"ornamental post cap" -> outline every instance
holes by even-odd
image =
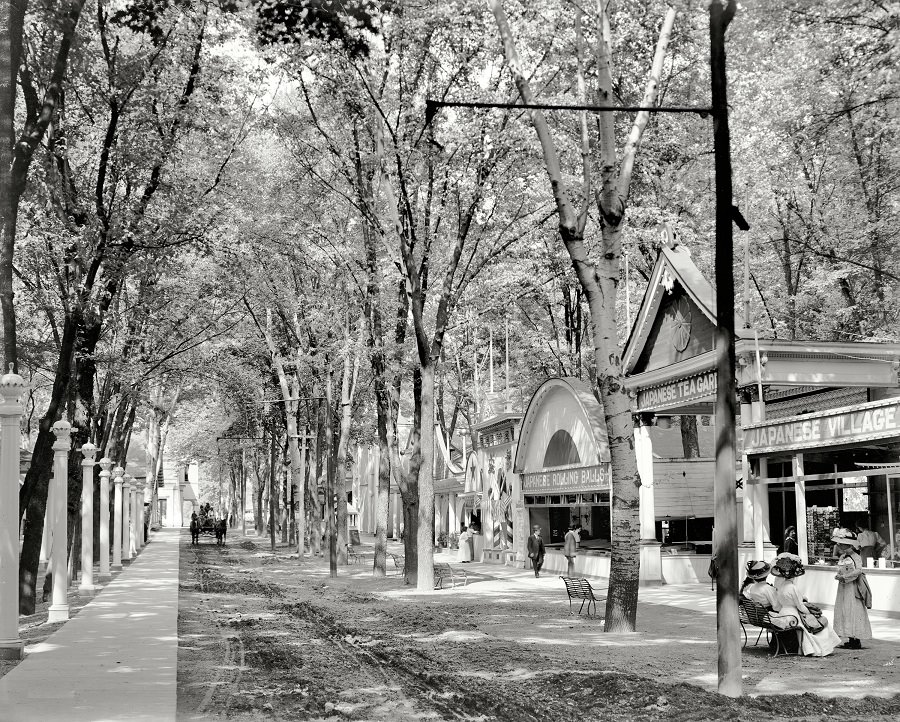
[[[17,396],[28,387],[28,384],[21,375],[14,372],[14,365],[9,363],[9,371],[0,378],[0,390],[7,390],[14,392]]]
[[[107,457],[104,457],[98,462],[101,467],[102,471],[109,472],[114,463],[112,460]]]
[[[124,468],[120,466],[116,466],[112,471],[114,477],[121,478],[122,478],[125,472]]]
[[[96,454],[99,449],[94,445],[90,442],[87,442],[81,446],[81,452],[84,457],[84,460],[93,462]]]
[[[65,419],[61,419],[53,424],[52,429],[54,434],[63,433],[71,433],[73,427]]]

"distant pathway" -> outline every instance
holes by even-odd
[[[0,719],[4,722],[113,722],[139,720],[174,721],[176,716],[177,628],[178,604],[179,530],[167,529],[155,533],[135,561],[106,586],[100,594],[44,642],[27,649],[27,658],[0,680]]]

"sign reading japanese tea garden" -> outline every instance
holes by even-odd
[[[550,493],[573,492],[586,492],[611,489],[611,472],[609,463],[601,465],[522,474],[522,489],[524,493]]]
[[[819,412],[744,428],[744,451],[749,454],[834,445],[896,436],[900,436],[900,399],[891,399],[857,406],[834,412]]]
[[[685,378],[658,386],[639,390],[637,397],[637,406],[639,411],[658,410],[664,408],[676,407],[688,402],[695,401],[715,394],[717,386],[716,370],[712,370],[695,376]]]

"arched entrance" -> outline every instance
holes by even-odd
[[[578,378],[550,378],[534,393],[524,417],[513,469],[520,477],[528,530],[535,525],[541,526],[548,553],[546,564],[550,569],[565,570],[565,560],[560,552],[568,524],[581,524],[581,546],[576,567],[581,573],[608,574],[608,551],[610,547],[610,498],[611,480],[609,446],[602,409],[588,385]]]

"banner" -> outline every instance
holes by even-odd
[[[698,400],[715,395],[717,387],[716,370],[711,370],[697,375],[650,388],[642,389],[637,393],[637,407],[639,411],[650,411],[681,406],[685,403]]]
[[[611,473],[610,464],[606,463],[596,466],[522,474],[522,491],[526,494],[550,494],[574,492],[587,492],[603,490],[609,490],[611,486]]]
[[[900,399],[892,399],[840,410],[822,412],[744,428],[744,453],[755,454],[795,449],[800,450],[812,447],[827,446],[900,436]]]

